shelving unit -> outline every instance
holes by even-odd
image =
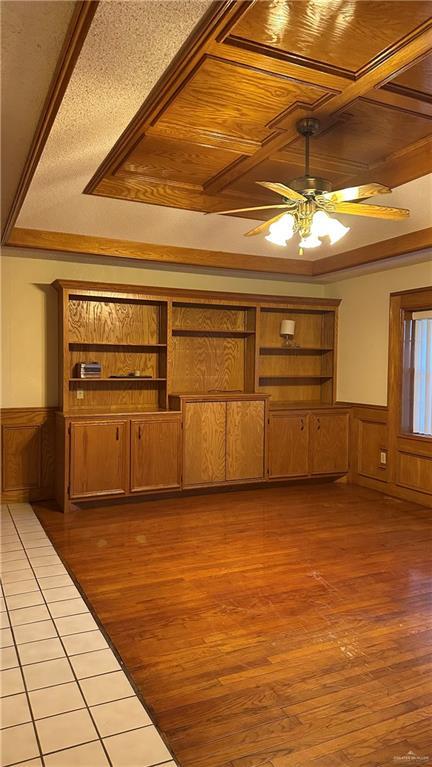
[[[333,384],[334,372],[335,312],[324,309],[290,307],[282,311],[280,307],[261,307],[260,316],[260,343],[258,359],[258,386],[260,391],[270,394],[272,402],[319,402],[323,404],[332,404],[334,396]],[[295,342],[299,346],[285,347],[279,334],[280,324],[283,319],[295,320]],[[275,345],[276,339],[280,339],[280,346]]]
[[[332,404],[334,400],[335,337],[337,301],[320,303],[315,299],[266,301],[264,297],[244,296],[245,300],[234,301],[214,293],[198,297],[154,294],[134,288],[117,289],[113,286],[71,283],[62,291],[63,319],[60,388],[63,410],[76,413],[94,411],[112,413],[122,410],[142,412],[168,409],[169,394],[200,395],[229,392],[244,394],[262,393],[270,396],[270,408],[280,403],[311,403]],[[101,378],[81,379],[75,375],[77,363],[97,361],[101,364]],[[296,321],[295,346],[285,347],[279,333],[282,319],[291,319]],[[134,371],[140,371],[141,376],[127,376]]]

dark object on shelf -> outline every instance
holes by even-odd
[[[133,378],[137,379],[151,379],[154,377],[150,375],[140,375],[138,376],[134,374],[136,373],[127,373],[129,374],[117,375],[111,375],[110,378],[123,379]]]
[[[75,372],[77,378],[100,378],[102,370],[100,363],[96,362],[80,362],[75,365]]]

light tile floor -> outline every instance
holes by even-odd
[[[171,755],[130,683],[119,661],[62,563],[29,504],[18,503],[1,506],[1,546],[0,569],[2,588],[0,599],[0,689],[0,743],[1,767],[154,767],[177,767]]]

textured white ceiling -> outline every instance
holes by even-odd
[[[82,191],[119,136],[130,121],[179,48],[210,4],[207,0],[144,0],[122,2],[102,0],[94,19],[16,225],[23,227],[118,238],[151,243],[274,256],[297,258],[297,242],[292,240],[286,250],[272,245],[261,236],[245,239],[242,234],[254,224],[249,220],[229,217],[207,216],[199,213],[145,204],[84,195]],[[398,188],[392,195],[380,198],[378,202],[412,208],[412,217],[402,224],[349,217],[338,217],[352,227],[350,232],[338,245],[305,252],[304,258],[318,258],[386,239],[431,225],[432,176],[427,176]]]
[[[3,0],[0,5],[1,19],[1,65],[2,69],[1,102],[2,129],[1,134],[2,155],[1,196],[2,227],[8,214],[36,128],[72,14],[74,6],[72,1],[55,2],[44,0],[38,2],[15,0]]]

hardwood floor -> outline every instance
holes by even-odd
[[[411,749],[420,759],[414,764],[432,764],[432,734],[430,724],[432,709],[432,633],[430,619],[432,580],[432,520],[430,510],[358,487],[327,484],[306,487],[295,486],[166,500],[77,511],[65,516],[40,503],[34,507],[63,559],[76,576],[124,660],[182,767],[395,767]]]

